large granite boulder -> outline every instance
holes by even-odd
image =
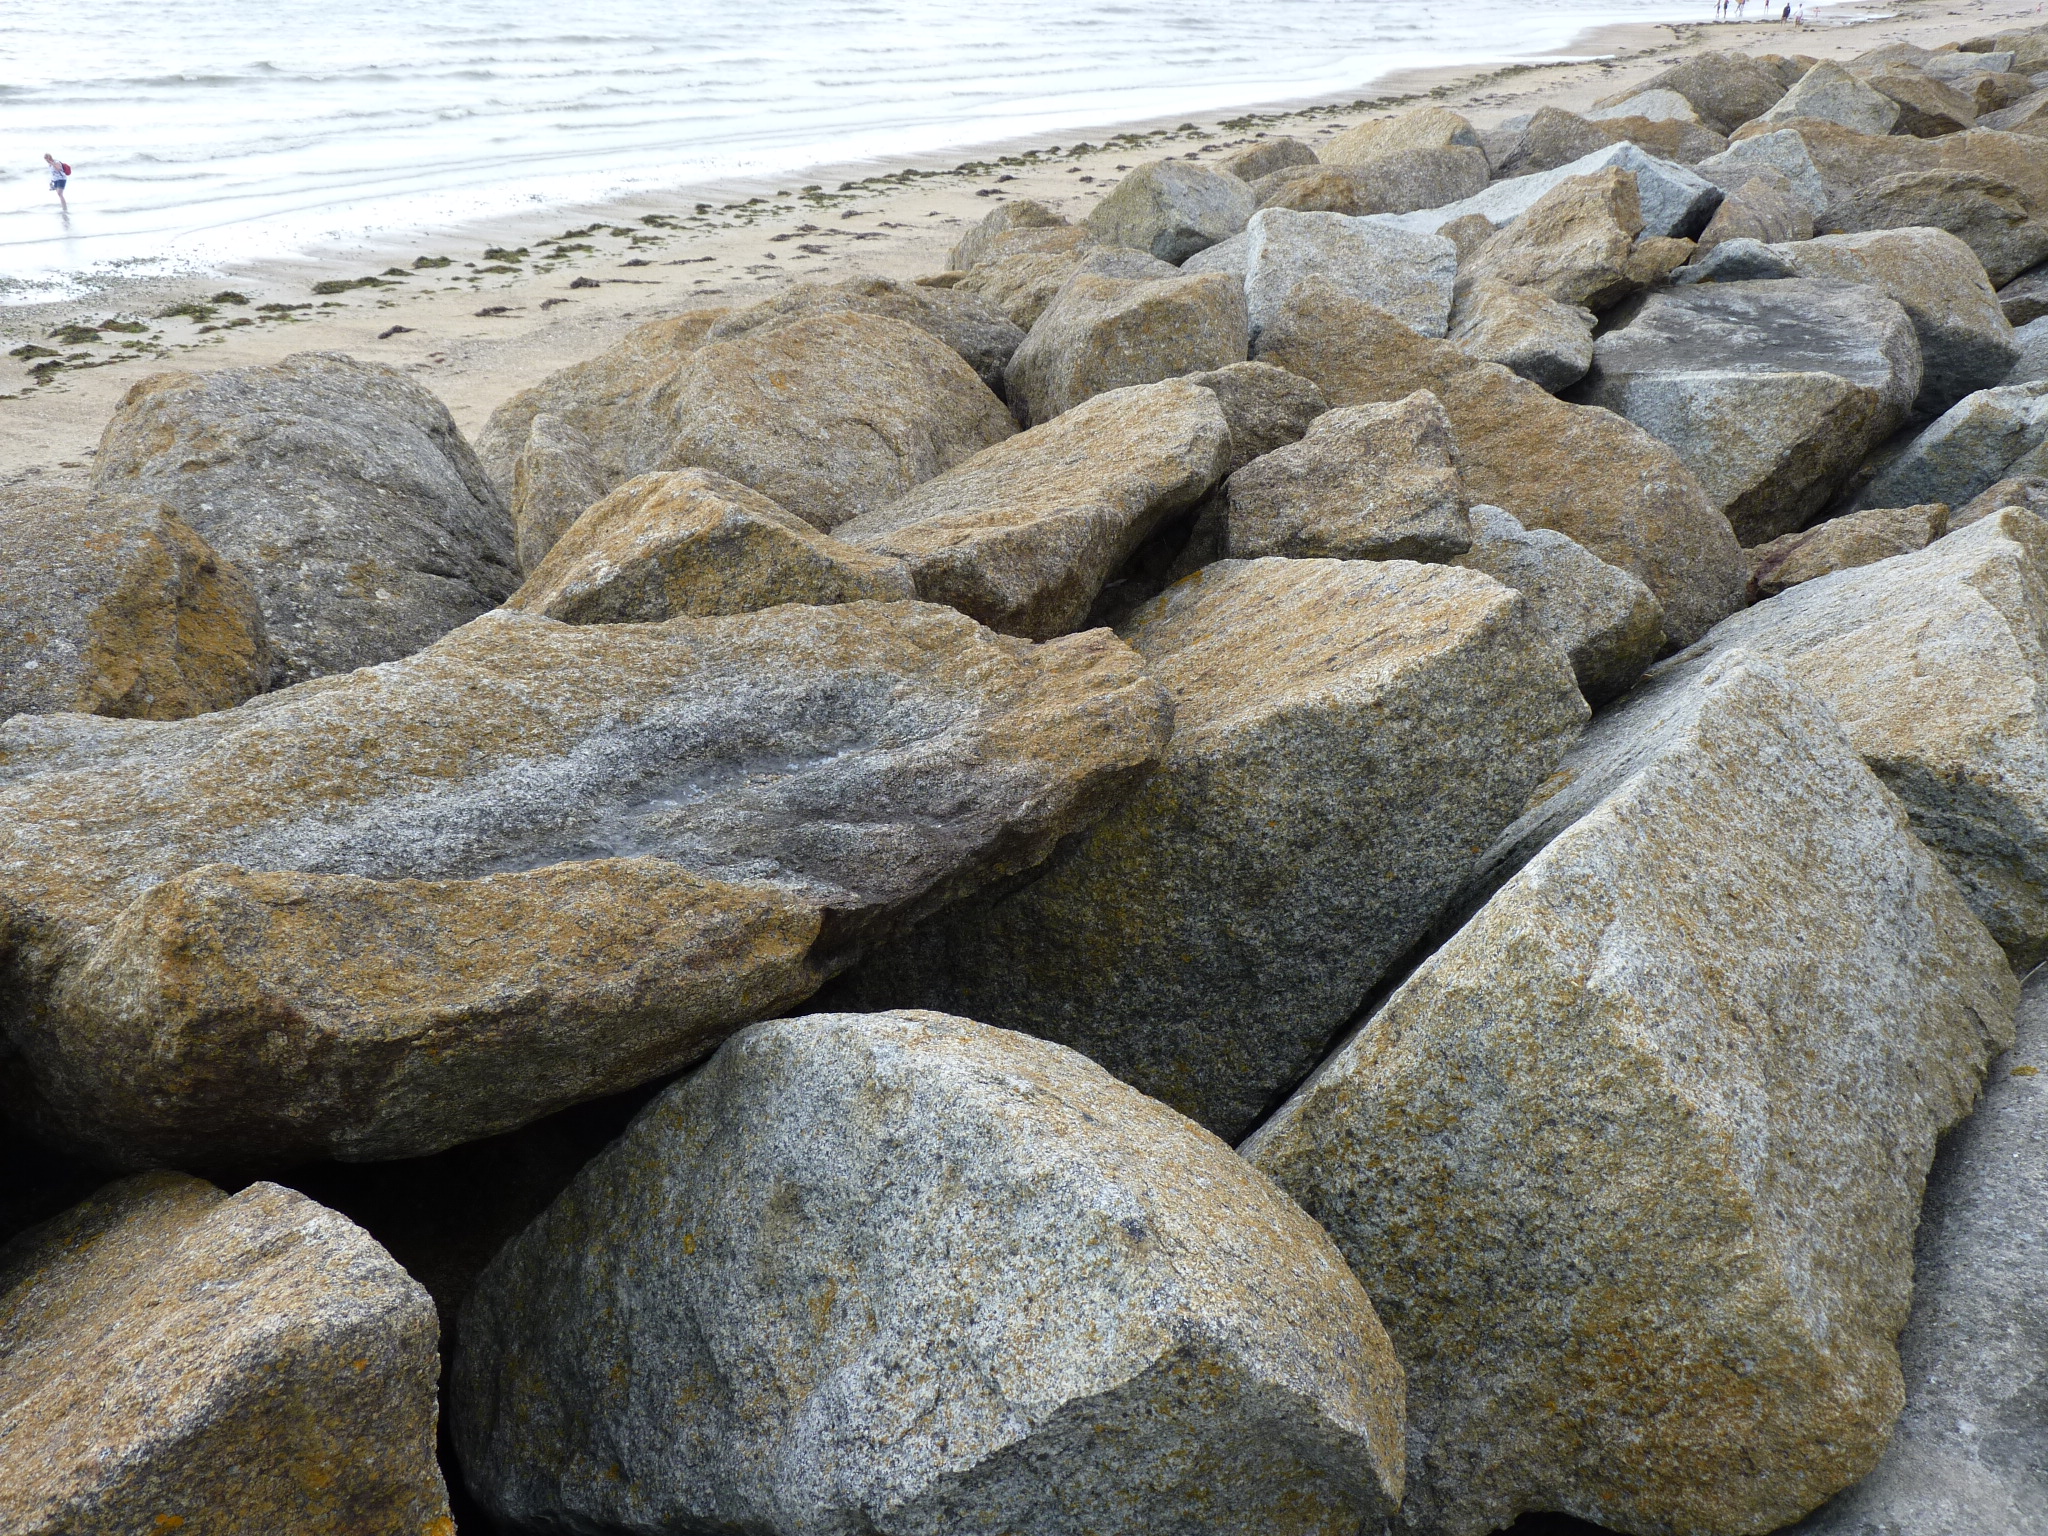
[[[1069,221],[1042,202],[1032,199],[1020,199],[1014,202],[1006,202],[992,209],[953,246],[948,259],[949,269],[966,272],[996,257],[1004,248],[1005,238],[1014,232],[1074,229]]]
[[[1231,461],[1231,432],[1215,391],[1182,379],[1103,393],[984,453],[893,503],[837,529],[840,540],[906,562],[920,597],[953,606],[997,630],[1043,640],[1080,626],[1105,582],[1172,515],[1193,506],[1220,481]]]
[[[1864,78],[1868,88],[1897,105],[1898,113],[1892,132],[1930,139],[1971,128],[1977,114],[1974,101],[1952,86],[1917,69],[1894,67],[1869,72]]]
[[[1566,182],[1613,168],[1635,175],[1644,235],[1652,237],[1693,237],[1703,230],[1723,196],[1722,189],[1692,169],[1660,158],[1628,142],[1619,142],[1549,171],[1504,179],[1459,202],[1403,215],[1377,215],[1375,221],[1433,234],[1456,220],[1478,213],[1497,226],[1518,218],[1554,188]]]
[[[1354,216],[1407,213],[1440,207],[1473,196],[1486,187],[1490,173],[1485,152],[1469,145],[1456,144],[1439,147],[1414,149],[1356,164],[1289,167],[1270,173],[1251,184],[1257,206],[1308,212],[1325,212]]]
[[[2009,1041],[2018,987],[2001,954],[1821,702],[1756,659],[1736,652],[1681,686],[1638,691],[1592,725],[1542,798],[1488,856],[1490,898],[1241,1149],[1330,1231],[1371,1294],[1408,1375],[1410,1441],[1404,1527],[1420,1536],[1482,1536],[1527,1510],[1561,1511],[1625,1533],[1766,1532],[1800,1516],[1875,1465],[1904,1396],[1894,1344],[1911,1296],[1913,1231],[1936,1138],[1969,1111],[1988,1060]]]
[[[1062,846],[1040,870],[925,924],[872,956],[844,985],[861,1007],[945,1006],[1062,1042],[1226,1137],[1240,1135],[1317,1063],[1332,1036],[1468,877],[1478,850],[1518,812],[1586,718],[1569,669],[1524,599],[1480,573],[1395,561],[1264,559],[1213,563],[1140,609],[1122,631],[1174,698],[1175,731],[1162,768],[1123,806]]]
[[[1746,240],[1767,243],[1812,240],[1816,228],[1810,203],[1794,191],[1788,178],[1781,172],[1761,164],[1727,194],[1698,240],[1696,258],[1729,241]]]
[[[1902,506],[1939,501],[1960,508],[1999,480],[2048,473],[2048,380],[1980,390],[1959,401],[1881,468],[1859,496],[1860,507]]]
[[[1700,669],[1737,648],[1771,659],[1831,707],[1866,762],[1902,800],[1918,835],[1956,878],[1975,911],[2021,973],[2048,956],[2048,733],[2038,704],[2048,680],[2048,522],[2016,507],[1993,513],[1915,552],[1809,581],[1725,621],[1696,646],[1661,665],[1656,672]]]
[[[1798,127],[1771,129],[1769,124],[1758,124],[1755,134],[1732,141],[1726,151],[1696,163],[1693,170],[1730,195],[1740,190],[1760,172],[1782,177],[1790,191],[1800,199],[1815,220],[1826,214],[1834,195],[1828,179],[1816,162],[1806,131],[1820,126],[1809,120],[1801,120]],[[1852,133],[1851,137],[1862,141],[1866,136]]]
[[[1242,284],[1253,342],[1265,324],[1289,305],[1305,283],[1321,281],[1386,312],[1420,334],[1439,338],[1445,333],[1459,267],[1458,249],[1451,241],[1435,235],[1390,228],[1334,213],[1303,213],[1271,208],[1256,213],[1247,229],[1246,268]]]
[[[1175,264],[1243,229],[1256,207],[1250,187],[1238,177],[1195,162],[1170,158],[1143,163],[1127,175],[1087,214],[1086,229],[1100,243],[1134,249]]]
[[[1634,86],[1622,95],[1603,99],[1595,106],[1604,107],[1622,103],[1630,96],[1653,90],[1672,90],[1690,102],[1703,122],[1725,134],[1769,111],[1786,93],[1786,85],[1765,64],[1742,53],[1707,51],[1684,60]]]
[[[594,439],[565,418],[544,411],[530,421],[524,444],[513,464],[511,498],[515,553],[519,570],[530,574],[539,565],[558,539],[592,506],[604,498],[614,482],[614,472],[605,459],[627,456],[608,453],[598,445],[619,441],[602,433]]]
[[[404,657],[498,604],[517,584],[510,517],[497,490],[439,400],[391,368],[328,353],[300,353],[271,365],[150,376],[131,387],[101,436],[92,483],[95,496],[135,495],[160,501],[254,584],[275,658],[273,682],[291,683]]]
[[[1643,225],[1633,173],[1611,168],[1555,186],[1519,217],[1493,235],[1459,269],[1460,278],[1470,283],[1491,279],[1539,291],[1562,303],[1600,312],[1643,285],[1630,259]]]
[[[1902,422],[1921,387],[1920,351],[1912,324],[1900,305],[1873,288],[1797,279],[1702,284],[1653,292],[1595,340],[1593,367],[1571,398],[1614,411],[1673,447],[1745,545],[1759,544],[1801,527],[1833,500],[1865,457]]]
[[[1581,306],[1563,303],[1534,288],[1525,288],[1490,277],[1475,277],[1459,284],[1447,336],[1475,360],[1495,363],[1555,394],[1582,379],[1592,364],[1595,315]]]
[[[1747,550],[1751,565],[1750,596],[1755,602],[1836,571],[1856,568],[1920,550],[1949,531],[1949,509],[1941,503],[1909,507],[1874,509],[1840,516]]]
[[[1616,137],[1611,131],[1581,115],[1553,106],[1544,106],[1509,126],[1505,124],[1482,140],[1494,175],[1506,178],[1555,169],[1613,144]]]
[[[980,295],[1027,334],[1084,260],[1077,252],[1023,252],[1012,253],[977,266],[956,284],[954,291]]]
[[[1309,285],[1292,308],[1262,332],[1258,357],[1314,381],[1332,406],[1398,400],[1424,388],[1439,397],[1451,419],[1461,476],[1471,500],[1502,507],[1528,527],[1552,528],[1645,582],[1662,606],[1667,630],[1678,643],[1689,643],[1743,603],[1748,569],[1726,518],[1708,502],[1698,482],[1671,448],[1608,411],[1566,404],[1495,364],[1476,362],[1450,343],[1422,338],[1383,313],[1328,288]]]
[[[1186,375],[1184,381],[1211,390],[1216,396],[1230,433],[1231,449],[1225,472],[1230,474],[1270,452],[1299,441],[1315,419],[1330,408],[1314,384],[1268,363],[1244,362],[1216,371]]]
[[[435,1455],[437,1326],[430,1298],[360,1227],[277,1184],[253,1183],[233,1196],[185,1175],[150,1174],[109,1185],[74,1209],[0,1248],[0,1528],[30,1536],[192,1531],[227,1536],[452,1536],[455,1529]]]
[[[1009,363],[1006,390],[1014,412],[1027,425],[1039,425],[1102,393],[1246,362],[1248,342],[1245,286],[1229,274],[1209,273],[1158,280],[1097,275],[1083,269],[1068,280]]]
[[[1479,147],[1480,139],[1467,118],[1447,108],[1432,105],[1382,119],[1374,119],[1344,130],[1325,142],[1318,151],[1322,163],[1350,167],[1413,152],[1452,147]]]
[[[1967,526],[2009,506],[2015,506],[2039,516],[2048,517],[2048,477],[2033,475],[2005,479],[1995,483],[1969,502],[1951,511],[1948,526],[1951,531]]]
[[[485,616],[415,656],[178,723],[21,716],[0,727],[0,938],[15,961],[3,1086],[57,1132],[131,1165],[326,1155],[354,1161],[417,1155],[497,1132],[687,1065],[739,1026],[797,1003],[877,933],[1035,861],[1144,774],[1165,743],[1168,705],[1133,653],[1101,631],[1040,648],[992,634],[953,611],[916,603],[848,603],[644,625],[566,625],[510,610]]]
[[[826,604],[865,600],[907,600],[915,595],[908,572],[900,562],[845,545],[759,494],[709,471],[694,469],[635,478],[589,509],[549,552],[505,606],[572,624],[660,623],[672,618],[744,613],[788,603]]]
[[[1471,549],[1448,563],[1481,572],[1522,593],[1532,606],[1539,626],[1570,661],[1579,690],[1594,708],[1621,694],[1665,648],[1666,638],[1659,604],[1639,579],[1597,558],[1564,535],[1548,529],[1528,529],[1502,509],[1482,504],[1470,507]]]
[[[2038,216],[2037,205],[2020,189],[2002,179],[1974,171],[1941,169],[1907,171],[1873,180],[1831,206],[1832,221],[1847,233],[1915,226],[1945,229],[1970,247],[1995,287],[2002,285],[2048,255],[2048,222]]]
[[[172,719],[231,706],[268,687],[273,663],[256,591],[241,571],[219,557],[185,522],[151,499],[113,496],[94,499],[72,488],[26,487],[0,492],[0,719],[18,713],[76,712],[125,718]]]
[[[1832,61],[1818,62],[1769,109],[1757,115],[1757,120],[1771,124],[1801,117],[1835,122],[1862,134],[1889,135],[1900,116],[1900,103],[1872,88]]]
[[[2048,1246],[2048,977],[2035,976],[2022,993],[2015,1046],[1994,1067],[1978,1108],[1943,1143],[1931,1170],[1917,1238],[1912,1311],[1898,1344],[1906,1386],[1906,1405],[1878,1468],[1786,1536],[1986,1536],[2041,1536],[2048,1528],[2048,1448],[2041,1431],[2048,1418],[2048,1289],[2044,1289],[2042,1257]]]
[[[1380,1524],[1399,1502],[1403,1472],[1401,1372],[1361,1290],[1324,1234],[1222,1143],[1061,1047],[938,1013],[820,1014],[755,1026],[659,1099],[491,1264],[465,1309],[451,1400],[456,1442],[468,1482],[488,1511],[525,1529],[696,1530],[934,1536],[963,1532],[1343,1536]]]
[[[721,341],[820,314],[857,313],[896,319],[922,330],[953,348],[991,389],[1000,389],[1006,364],[1024,340],[1024,331],[988,300],[974,292],[932,287],[875,276],[862,276],[831,284],[798,283],[767,301],[722,315],[705,331],[705,342]]]
[[[1400,401],[1337,408],[1318,415],[1298,442],[1269,453],[1233,473],[1227,483],[1227,554],[1236,559],[1264,557],[1440,561],[1465,553],[1472,541],[1467,498],[1458,475],[1450,421],[1435,395],[1420,391]]]
[[[905,321],[853,312],[826,312],[699,346],[676,370],[658,412],[667,422],[662,453],[644,471],[699,467],[737,480],[826,531],[944,472],[1016,431],[1008,410],[952,347]]]

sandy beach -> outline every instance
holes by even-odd
[[[1398,73],[1374,84],[1374,97],[1343,103],[1284,102],[1227,114],[1106,126],[1077,139],[1018,141],[890,165],[831,165],[775,184],[731,183],[468,226],[413,244],[336,250],[311,259],[230,267],[216,275],[149,281],[87,299],[0,309],[0,485],[30,477],[84,478],[103,424],[129,385],[152,372],[264,363],[301,350],[334,350],[408,370],[443,398],[470,434],[501,401],[555,369],[594,354],[635,323],[701,305],[746,305],[795,282],[875,275],[905,279],[942,270],[958,235],[1002,199],[1035,198],[1078,220],[1129,165],[1167,153],[1217,157],[1263,133],[1290,133],[1313,142],[1364,119],[1433,99],[1485,126],[1548,103],[1575,110],[1660,70],[1684,53],[1719,48],[1843,58],[1896,39],[1935,45],[2016,24],[2043,11],[2037,0],[1906,0],[1898,5],[1810,7],[1804,28],[1773,22],[1601,28],[1576,40],[1577,61]]]

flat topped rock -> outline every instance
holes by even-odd
[[[515,1126],[559,1106],[682,1066],[735,1027],[799,1001],[870,934],[1044,857],[1058,838],[1107,807],[1162,749],[1168,710],[1133,653],[1102,631],[1041,648],[992,634],[956,612],[915,603],[856,603],[646,625],[564,625],[506,610],[471,624],[418,656],[192,720],[157,725],[23,716],[0,729],[0,927],[36,982],[8,1022],[18,1061],[66,1132],[136,1162],[324,1153],[356,1158],[414,1155]]]

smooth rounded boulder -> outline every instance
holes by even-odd
[[[1180,1532],[1190,1536],[1350,1536],[1391,1516],[1402,1491],[1402,1374],[1361,1290],[1324,1234],[1222,1143],[1063,1048],[942,1014],[815,1015],[755,1026],[662,1096],[489,1266],[465,1308],[451,1394],[455,1440],[469,1487],[491,1513],[520,1527],[612,1532],[719,1528],[798,1536],[857,1530],[888,1536]]]

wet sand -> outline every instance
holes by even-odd
[[[1932,45],[2048,18],[2039,0],[1907,0],[1889,6],[1808,6],[1808,22],[1596,28],[1573,44],[1580,61],[1405,72],[1375,83],[1371,99],[1340,104],[1297,102],[1198,119],[1132,123],[1060,140],[1041,138],[897,163],[835,166],[771,184],[738,182],[475,225],[405,244],[335,250],[313,259],[234,266],[217,275],[148,281],[86,299],[0,310],[0,354],[31,348],[53,355],[0,356],[0,486],[36,477],[82,480],[104,423],[130,385],[153,372],[264,363],[301,350],[335,350],[407,370],[442,398],[472,435],[500,402],[555,369],[596,353],[636,323],[701,305],[747,305],[796,282],[874,275],[906,279],[943,270],[959,234],[1002,201],[1033,197],[1078,220],[1127,166],[1171,152],[1211,160],[1261,134],[1291,133],[1313,143],[1365,118],[1436,100],[1484,126],[1549,103],[1575,110],[1651,75],[1685,53],[1718,47],[1839,59],[1899,39]],[[111,321],[127,329],[52,334]]]

